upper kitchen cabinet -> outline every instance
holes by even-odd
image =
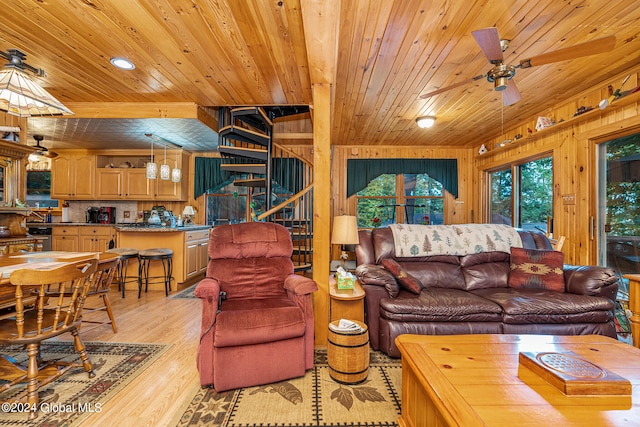
[[[96,158],[94,154],[80,153],[65,153],[60,155],[52,160],[52,173],[51,198],[55,199],[78,200],[90,200],[94,198],[95,194]]]
[[[132,153],[128,155],[109,153],[102,153],[97,156],[96,198],[106,200],[126,199],[131,200],[178,201],[186,200],[188,184],[186,180],[188,176],[189,159],[187,154],[181,151],[167,153],[166,161],[172,168],[177,167],[181,169],[183,179],[177,183],[170,180],[154,179],[146,179],[145,164],[151,160],[149,156],[136,156]],[[156,156],[155,161],[159,164],[164,163],[164,156]]]

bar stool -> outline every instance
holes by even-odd
[[[168,295],[171,288],[172,272],[172,258],[173,252],[171,249],[163,248],[152,248],[150,249],[140,250],[138,254],[139,265],[138,284],[139,291],[138,296],[140,299],[142,288],[142,282],[144,279],[145,285],[145,292],[147,292],[149,282],[154,283],[158,283],[163,282],[165,286],[165,294]],[[160,260],[163,268],[163,276],[149,276],[150,263],[154,260]]]
[[[118,267],[117,276],[118,288],[122,293],[122,298],[125,298],[125,293],[126,283],[133,282],[138,282],[138,276],[128,276],[128,269],[129,259],[134,258],[138,258],[139,249],[131,248],[113,248],[106,251],[109,253],[119,254],[121,262]]]

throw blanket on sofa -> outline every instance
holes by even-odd
[[[496,251],[510,253],[510,247],[522,247],[522,241],[517,231],[510,226],[498,224],[435,225],[392,224],[389,227],[393,233],[396,257],[418,257],[438,255],[455,255],[459,256],[482,252],[489,252]]]

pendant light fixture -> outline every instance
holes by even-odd
[[[44,70],[35,68],[25,63],[26,55],[17,49],[10,49],[6,52],[0,52],[0,57],[9,60],[4,69],[0,70],[0,111],[21,117],[56,116],[74,114],[44,89],[25,72],[29,71],[39,77],[46,77]]]
[[[153,145],[153,141],[151,144],[151,155],[150,162],[147,163],[146,168],[146,178],[149,179],[157,179],[158,167],[157,162],[156,164],[154,160]]]
[[[171,173],[171,169],[169,165],[167,164],[166,159],[166,144],[164,147],[164,161],[162,165],[161,163],[160,170],[160,179],[163,180],[169,180],[170,178]]]
[[[171,174],[171,178],[172,182],[176,183],[181,181],[181,169],[178,168],[178,161],[177,163],[179,153],[176,150],[175,159],[175,167],[172,169]]]

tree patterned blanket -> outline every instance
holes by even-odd
[[[512,227],[500,224],[433,225],[403,224],[390,224],[390,228],[394,237],[395,251],[395,257],[418,257],[438,255],[454,255],[461,256],[475,253],[496,251],[510,253],[510,247],[522,247],[522,242],[519,233]]]

